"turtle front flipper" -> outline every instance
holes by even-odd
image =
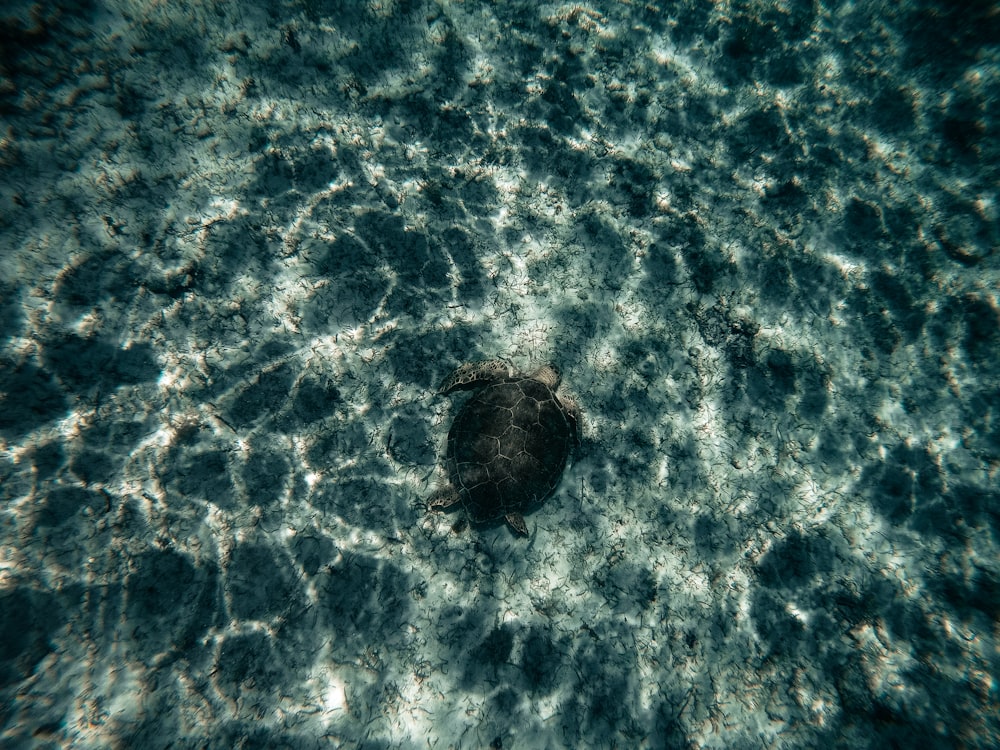
[[[435,492],[430,498],[428,502],[428,510],[434,511],[446,509],[455,505],[461,501],[461,494],[454,488],[449,486]]]
[[[504,360],[493,360],[472,362],[462,365],[453,372],[443,381],[438,390],[439,394],[446,394],[456,390],[476,388],[489,383],[501,381],[514,375],[514,370],[510,363]]]
[[[528,530],[523,516],[519,513],[510,513],[504,516],[506,521],[516,533],[524,536],[528,536]]]
[[[582,443],[582,432],[584,427],[582,410],[574,398],[566,394],[559,394],[559,400],[563,407],[568,421],[572,429],[572,435],[574,443],[578,448]]]

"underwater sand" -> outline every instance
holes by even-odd
[[[4,748],[978,748],[1000,745],[1000,493],[999,14],[992,2],[605,2],[588,5],[428,0],[13,3],[0,10],[0,738]],[[460,362],[504,356],[524,371],[555,361],[585,413],[584,439],[554,496],[527,517],[528,539],[501,525],[468,527],[461,512],[427,514],[426,500],[444,479],[437,461],[462,398],[436,397],[437,384]]]

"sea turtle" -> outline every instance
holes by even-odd
[[[556,489],[573,445],[579,445],[579,434],[582,424],[579,408],[570,398],[556,394],[561,377],[557,368],[549,363],[530,374],[517,373],[507,361],[493,360],[463,364],[443,381],[438,392],[446,395],[456,390],[479,389],[460,410],[449,432],[445,462],[451,484],[434,493],[429,501],[429,508],[436,511],[462,502],[473,522],[484,522],[503,517],[515,532],[527,536],[527,527],[522,515],[530,506],[540,503]]]

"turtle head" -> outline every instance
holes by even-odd
[[[550,363],[541,367],[532,374],[532,378],[544,384],[553,390],[557,389],[561,380],[561,373],[556,365]]]

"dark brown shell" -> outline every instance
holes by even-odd
[[[516,378],[485,385],[468,400],[456,418],[448,437],[447,465],[452,485],[456,488],[473,521],[480,522],[501,518],[511,513],[521,513],[548,497],[557,486],[576,436],[576,425],[551,388],[540,381],[530,378]]]

